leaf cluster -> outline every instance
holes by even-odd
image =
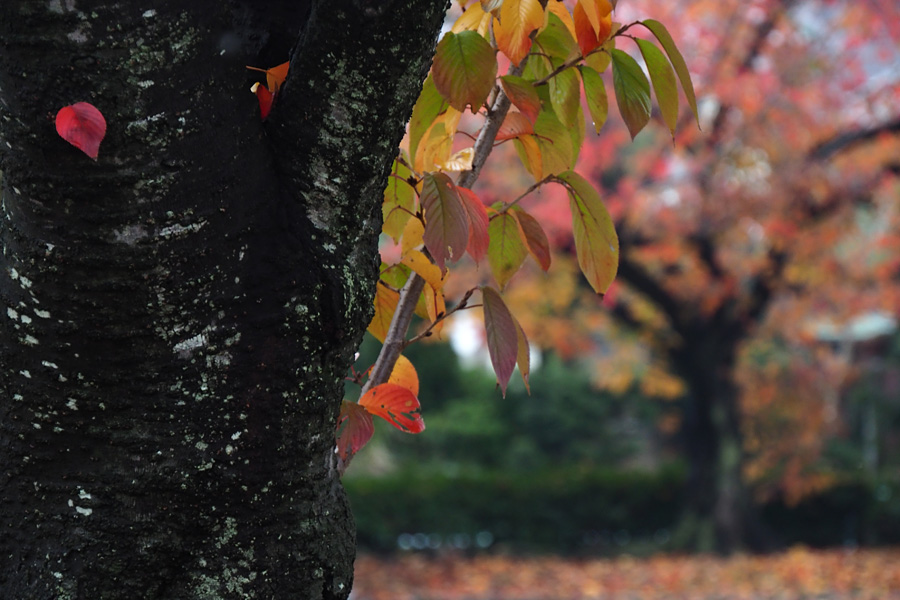
[[[363,399],[389,383],[403,350],[410,342],[440,333],[447,317],[457,311],[481,306],[487,349],[503,394],[516,367],[528,387],[530,347],[526,333],[500,294],[530,256],[546,272],[551,266],[550,243],[539,221],[522,208],[519,201],[543,185],[555,182],[567,189],[578,263],[592,289],[602,297],[614,280],[619,260],[618,238],[611,218],[595,185],[573,170],[585,137],[585,105],[598,132],[607,119],[609,104],[602,73],[611,70],[618,110],[633,137],[649,122],[651,83],[665,123],[673,135],[678,113],[677,78],[696,117],[696,101],[687,68],[667,29],[658,21],[646,20],[624,26],[612,20],[613,5],[607,0],[577,0],[570,8],[556,0],[544,4],[537,0],[485,0],[461,2],[462,13],[437,46],[434,61],[410,120],[406,146],[396,158],[384,196],[383,231],[400,248],[399,261],[382,265],[369,332],[385,345],[362,390]],[[536,182],[516,198],[487,207],[471,188],[493,147],[511,140],[524,167]],[[451,266],[467,254],[478,264],[486,259],[496,285],[473,286],[456,305],[448,308],[444,290]],[[338,452],[345,463],[371,436],[369,421],[352,417],[360,410],[346,407],[341,418]],[[623,37],[633,38],[648,68],[649,80],[635,59],[615,46]],[[663,48],[631,36],[627,32],[639,24],[651,32]],[[413,312],[426,322],[425,330],[408,340],[406,336]],[[476,135],[460,130],[466,110],[481,121]],[[508,74],[497,77],[501,64],[509,64]],[[458,148],[466,135],[476,143]],[[412,431],[393,418],[386,417],[393,425]],[[480,305],[469,302],[480,295]]]

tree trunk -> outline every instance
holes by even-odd
[[[682,432],[689,468],[685,512],[674,536],[676,545],[704,552],[715,552],[726,554],[743,549],[762,550],[771,547],[771,538],[760,521],[742,477],[743,452],[739,398],[739,392],[733,380],[737,340],[723,340],[711,332],[698,331],[695,336],[689,336],[673,354],[673,363],[687,384],[688,390],[685,406],[685,419]]]
[[[344,598],[351,588],[355,536],[352,519],[334,464],[334,426],[345,374],[370,317],[375,280],[381,197],[390,162],[427,69],[445,6],[426,0],[333,0],[327,3],[249,2],[117,2],[3,0],[0,8],[0,428],[0,597],[13,599],[83,599]],[[88,100],[103,112],[109,127],[96,163],[56,135],[53,120],[59,107]],[[291,72],[266,123],[261,122],[245,64],[269,68],[291,57]]]

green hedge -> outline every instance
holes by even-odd
[[[682,512],[685,475],[683,466],[672,465],[654,473],[574,468],[528,473],[459,471],[456,475],[422,470],[398,472],[386,477],[348,477],[345,482],[356,519],[360,547],[369,551],[388,552],[398,550],[398,540],[427,540],[432,547],[459,544],[475,549],[475,540],[489,542],[492,547],[518,552],[581,554],[647,553],[666,547],[669,534]],[[814,546],[900,543],[900,484],[896,481],[847,481],[792,507],[776,500],[760,507],[763,519],[785,545],[801,543]]]
[[[680,512],[684,473],[681,467],[669,467],[657,473],[625,472],[610,470],[569,469],[525,474],[470,472],[453,475],[422,472],[405,472],[379,478],[348,478],[345,482],[357,522],[359,546],[368,550],[389,551],[396,549],[399,535],[421,533],[445,540],[487,532],[495,544],[520,551],[582,552],[587,548],[602,551],[604,546],[622,546],[663,536]]]

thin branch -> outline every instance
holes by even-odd
[[[376,385],[387,382],[399,356],[406,344],[405,340],[419,296],[424,289],[425,281],[417,273],[411,273],[407,282],[401,290],[398,305],[394,312],[384,343],[368,380],[362,390],[361,395]],[[460,174],[456,185],[462,187],[471,188],[477,179],[484,164],[489,156],[498,132],[510,108],[511,102],[501,87],[484,122],[474,146],[473,168]],[[520,66],[511,69],[509,74],[520,75],[524,68]]]
[[[360,396],[364,395],[371,388],[387,381],[404,347],[406,335],[419,297],[423,290],[425,284],[425,280],[413,272],[401,290],[398,305],[395,311],[381,350],[367,382],[362,388]]]
[[[453,308],[437,317],[424,331],[404,342],[404,348],[424,338],[431,336],[434,328],[440,323],[458,311],[482,306],[481,304],[469,305],[467,303],[469,299],[477,288],[469,289],[459,303]]]
[[[549,175],[536,182],[518,197],[512,201],[505,204],[503,208],[497,212],[504,213],[541,186],[552,181],[557,180],[555,176]]]

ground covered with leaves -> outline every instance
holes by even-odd
[[[404,555],[396,558],[382,558],[362,554],[356,562],[356,579],[352,600],[583,600],[592,599],[663,600],[845,600],[900,600],[900,548],[875,550],[850,549],[819,551],[794,548],[783,553],[764,556],[737,556],[730,558],[703,556],[663,556],[641,559],[626,557],[614,559],[566,559],[555,557],[526,558],[503,556],[481,556],[477,557]]]

